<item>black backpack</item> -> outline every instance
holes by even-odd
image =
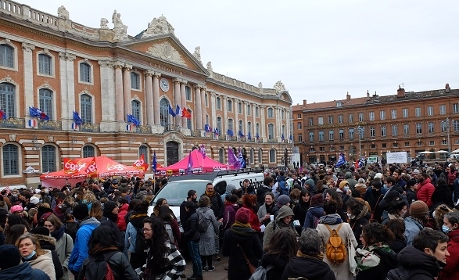
[[[403,280],[416,279],[415,275],[426,275],[432,277],[430,274],[425,271],[420,269],[410,270],[409,270],[402,266],[399,266],[399,267],[389,270],[386,280]]]
[[[142,229],[138,228],[134,228],[136,229],[136,240],[134,248],[136,254],[138,254],[145,255],[146,253],[147,246],[146,242]]]
[[[117,250],[108,254],[99,255],[95,257],[93,256],[89,256],[89,262],[86,266],[84,277],[84,280],[115,280],[113,272],[108,262],[113,255],[117,253]]]

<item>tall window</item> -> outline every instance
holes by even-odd
[[[247,115],[251,115],[251,106],[249,103],[247,106]]]
[[[150,162],[149,157],[149,152],[148,152],[149,150],[147,146],[145,145],[141,145],[139,148],[139,158],[143,155],[144,155],[144,159],[146,163],[149,163]]]
[[[192,120],[191,118],[187,119],[189,118],[185,119],[187,120],[187,128],[191,130],[192,130]],[[188,114],[192,115],[192,111],[189,109],[185,109],[190,113]]]
[[[80,109],[81,114],[81,118],[84,122],[88,124],[92,124],[93,123],[92,118],[92,97],[86,94],[82,94],[80,98],[80,102],[81,110]]]
[[[402,110],[403,118],[408,118],[409,115],[408,110],[407,108],[403,108]]]
[[[441,132],[447,132],[448,128],[448,123],[446,122],[440,122],[441,126]]]
[[[242,102],[238,102],[238,114],[242,114]]]
[[[96,156],[95,152],[95,148],[93,146],[87,145],[83,147],[83,158],[93,157]]]
[[[338,122],[339,124],[343,124],[343,115],[338,115]]]
[[[386,112],[382,110],[381,112],[380,110],[380,120],[385,120],[386,118],[386,113],[385,115]]]
[[[453,113],[457,114],[458,112],[459,114],[459,104],[457,103],[456,103],[452,104],[453,109],[452,107]]]
[[[301,142],[299,143],[303,142],[302,133],[298,133],[298,142]]]
[[[445,115],[446,113],[446,105],[440,105],[439,108],[440,115]]]
[[[12,144],[7,144],[2,146],[3,162],[3,175],[7,176],[10,175],[19,175],[19,151],[17,146]]]
[[[274,113],[273,108],[268,108],[267,111],[267,117],[270,118],[274,118]]]
[[[136,100],[132,100],[131,102],[132,110],[132,114],[136,119],[140,121],[141,119],[141,105],[140,101]]]
[[[359,122],[363,122],[364,120],[364,113],[359,113],[358,117],[359,115]]]
[[[338,133],[339,131],[339,140],[344,140],[344,130],[343,129],[339,129]]]
[[[422,134],[422,123],[416,123],[416,133],[418,134]]]
[[[421,117],[421,108],[420,107],[416,107],[415,110],[415,117]]]
[[[231,112],[232,111],[233,103],[232,105],[232,100],[228,98],[227,103],[227,111]]]
[[[403,127],[403,132],[405,136],[408,136],[409,134],[409,124],[404,124]]]
[[[349,123],[353,123],[354,121],[354,115],[353,114],[349,114]]]
[[[225,161],[224,157],[224,153],[225,153],[223,149],[221,149],[223,148],[219,149],[219,161],[220,163],[224,163]]]
[[[44,54],[39,54],[38,59],[39,59],[38,63],[39,67],[39,73],[41,74],[48,75],[52,75],[52,60],[51,56]]]
[[[323,142],[324,140],[324,132],[323,131],[319,131],[319,135],[318,133],[319,137],[319,142]]]
[[[238,122],[238,135],[240,130],[244,135],[243,125],[243,121],[241,120],[240,120]]]
[[[308,122],[309,126],[313,126],[314,124],[314,118],[313,117],[309,117],[308,120]]]
[[[7,83],[0,83],[0,109],[1,109],[5,112],[7,117],[9,118],[11,117],[15,117],[15,86],[11,84]]]
[[[91,83],[91,67],[88,63],[82,62],[84,63],[80,63],[80,81],[82,82]]]
[[[329,132],[329,141],[334,141],[334,132],[335,131],[331,130]]]
[[[427,115],[429,116],[433,116],[434,114],[433,106],[427,106]]]
[[[276,151],[275,149],[271,149],[269,153],[269,162],[272,163],[276,162]]]
[[[254,158],[254,156],[255,152],[253,148],[250,150],[250,164],[254,164],[255,163]]]
[[[309,132],[309,142],[313,143],[314,141],[314,132]]]
[[[216,97],[216,105],[217,109],[221,110],[221,98],[220,97]]]
[[[328,124],[333,124],[333,116],[328,116]]]
[[[253,123],[249,122],[247,124],[247,130],[248,128],[247,134],[250,133],[252,138],[256,135],[253,134],[252,128],[252,124]]]
[[[233,131],[234,134],[233,121],[232,119],[228,119],[228,129]]]
[[[385,125],[383,126],[381,126],[381,135],[382,137],[386,137],[387,135],[387,130]]]
[[[134,89],[140,90],[140,76],[139,74],[135,72],[131,72],[130,74],[131,78],[131,88]]]
[[[391,112],[391,118],[393,119],[397,119],[397,110],[396,109],[392,109]]]
[[[204,96],[205,102],[206,107],[208,107],[208,96],[206,92]]]
[[[222,121],[221,117],[217,117],[217,124],[216,122],[217,128],[218,129],[220,136],[222,133]]]
[[[259,117],[259,107],[255,107],[255,111],[256,117]]]
[[[56,156],[56,149],[54,146],[50,145],[45,145],[41,147],[42,160],[41,164],[42,168],[42,172],[52,172],[57,171]]]
[[[274,124],[270,124],[272,123],[268,124],[268,139],[274,139]]]
[[[10,68],[14,68],[14,48],[8,45],[4,44],[3,44],[1,45],[0,46],[0,66],[2,66]]]
[[[167,127],[169,124],[169,102],[166,98],[162,98],[160,102],[160,125],[164,127]]]
[[[191,87],[187,86],[185,86],[185,90],[186,100],[188,101],[192,101],[192,98]],[[201,93],[196,93],[199,94]]]
[[[434,133],[434,123],[432,122],[428,122],[428,133],[430,134]]]
[[[263,152],[261,148],[258,150],[258,162],[260,165],[263,161],[263,157],[262,159]]]
[[[259,123],[256,123],[256,127],[255,136],[257,135],[261,136],[260,133],[260,127]]]
[[[370,129],[370,137],[375,137],[376,135],[375,129],[376,131],[375,127],[371,126]]]
[[[297,125],[297,129],[302,129],[302,122],[298,122]]]
[[[398,125],[392,125],[392,136],[398,136]]]
[[[354,128],[349,128],[349,140],[352,141],[354,140]]]
[[[369,112],[369,121],[374,121],[375,119],[375,117],[374,112]]]
[[[318,125],[323,125],[324,123],[324,119],[325,118],[321,117],[316,118],[318,119]]]
[[[39,92],[39,98],[40,110],[43,112],[47,114],[51,121],[53,118],[53,94],[51,90],[47,89],[40,89]]]

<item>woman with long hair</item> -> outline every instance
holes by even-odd
[[[60,278],[65,280],[69,279],[68,274],[68,261],[70,257],[71,253],[73,249],[73,240],[71,236],[65,232],[65,228],[62,222],[58,217],[53,214],[51,214],[45,218],[44,225],[50,232],[51,237],[55,238],[56,242],[55,246],[55,250],[58,254],[59,260],[64,269],[64,275]]]
[[[24,234],[28,232],[28,231],[27,227],[23,224],[18,224],[14,225],[9,228],[9,232],[6,238],[5,239],[5,244],[8,244],[15,245],[16,242],[19,237]]]
[[[145,251],[147,248],[146,244],[140,243],[137,239],[137,237],[141,238],[143,237],[143,233],[142,229],[144,224],[143,223],[144,219],[148,217],[147,213],[149,205],[148,201],[141,201],[141,203],[136,204],[132,212],[129,217],[129,221],[127,225],[124,241],[125,247],[130,254],[130,263],[135,270],[145,264],[146,255]],[[142,244],[141,248],[138,246],[137,250],[142,250],[140,251],[136,251],[136,244]]]
[[[176,218],[173,212],[170,208],[169,205],[165,204],[160,207],[159,216],[159,217],[163,222],[169,237],[170,241],[177,247],[181,240],[181,234],[179,226]]]
[[[159,217],[159,211],[161,206],[167,204],[167,200],[164,198],[159,198],[156,202],[156,204],[153,209],[153,212],[154,216]]]
[[[100,201],[96,201],[92,203],[89,212],[89,216],[92,217],[96,218],[99,222],[102,219],[103,215],[103,209],[102,205]],[[89,208],[89,205],[88,206]]]
[[[377,223],[370,223],[363,228],[361,239],[363,245],[362,249],[358,248],[356,251],[356,257],[358,273],[356,279],[358,280],[369,279],[382,280],[386,279],[387,274],[389,270],[397,267],[397,254],[387,245],[395,239],[395,235],[389,228],[384,225]]]
[[[177,249],[169,240],[162,221],[158,218],[154,217],[149,217],[144,220],[144,226],[143,228],[145,239],[148,245],[147,254],[147,259],[146,263],[142,268],[137,270],[141,277],[146,280],[161,279],[179,279],[181,274],[185,271],[186,264],[185,260]]]
[[[131,280],[138,279],[137,275],[124,254],[118,250],[120,246],[118,238],[114,229],[106,226],[100,226],[95,228],[91,235],[88,244],[88,251],[89,255],[83,263],[78,276],[78,280],[89,279],[97,279],[97,271],[90,271],[88,268],[90,262],[105,260],[111,269],[115,279],[126,279]]]
[[[44,272],[49,276],[50,280],[56,280],[56,276],[55,267],[53,263],[51,251],[41,249],[40,245],[37,239],[33,234],[27,233],[20,236],[16,242],[16,246],[19,250],[22,257],[23,261],[28,261],[33,268],[42,270]]]
[[[299,248],[298,244],[296,240],[296,236],[291,230],[283,228],[279,228],[273,235],[270,242],[264,249],[265,253],[263,255],[261,259],[261,265],[266,268],[269,266],[272,266],[267,275],[267,280],[275,280],[280,279],[287,263],[295,256]]]

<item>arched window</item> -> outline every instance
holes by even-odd
[[[222,122],[221,117],[217,117],[217,128],[221,136],[222,132]]]
[[[40,54],[39,53],[38,58],[39,73],[45,75],[52,75],[52,57],[46,54]]]
[[[81,112],[80,116],[83,121],[87,124],[92,124],[92,98],[90,95],[86,94],[82,94],[80,98],[80,104],[81,108],[80,112]]]
[[[131,72],[131,88],[134,89],[140,90],[140,76],[139,74],[135,72]]]
[[[3,44],[1,45],[0,46],[0,66],[2,66],[10,68],[14,68],[14,48],[8,45],[4,44]]]
[[[261,136],[260,133],[260,124],[258,123],[256,123],[256,127],[255,136]]]
[[[140,121],[141,119],[141,105],[140,101],[136,100],[132,100],[131,102],[132,110],[132,114],[136,119]]]
[[[219,162],[221,163],[225,163],[225,157],[224,159],[225,152],[224,154],[224,149],[220,148],[222,149],[219,149]]]
[[[247,124],[247,136],[250,132],[250,134],[252,138],[256,135],[253,134],[252,128],[252,124],[253,123],[249,122]]]
[[[50,145],[43,145],[41,149],[42,157],[42,161],[41,163],[43,172],[52,172],[57,171],[56,160],[56,149],[54,146]]]
[[[275,149],[271,149],[269,153],[269,162],[271,163],[275,163],[276,161],[276,151]]]
[[[0,109],[4,111],[7,117],[7,118],[14,117],[15,117],[15,86],[9,83],[0,83]]]
[[[10,175],[19,175],[19,151],[18,146],[11,144],[7,144],[2,146],[3,162],[3,175],[7,176]]]
[[[161,126],[166,127],[169,125],[169,102],[166,98],[162,98],[160,102],[160,122]]]
[[[274,139],[274,124],[270,124],[272,123],[268,124],[268,139]]]
[[[94,147],[90,145],[87,145],[83,147],[83,158],[93,157],[97,154],[95,154],[95,149]]]
[[[51,121],[52,119],[53,121],[53,94],[51,90],[47,89],[40,89],[39,92],[39,98],[40,110],[46,114],[47,114]]]
[[[216,106],[218,110],[221,110],[221,99],[222,98],[218,97],[216,99]]]
[[[250,151],[250,164],[254,164],[255,163],[254,158],[254,150],[253,147]]]
[[[146,145],[141,145],[139,148],[139,158],[143,155],[144,155],[144,159],[145,163],[149,164],[148,163],[150,162],[148,148]]]
[[[242,120],[237,121],[239,122],[238,127],[238,134],[239,132],[240,130],[244,135],[243,122]]]
[[[192,121],[191,117],[189,120],[187,117],[186,121],[187,119],[187,128],[191,130],[192,130]],[[192,111],[189,109],[186,110],[191,114],[189,115],[192,115]]]
[[[262,164],[263,160],[262,162],[262,151],[261,147],[258,151],[258,163],[261,164]]]
[[[84,62],[82,63],[80,63],[80,81],[82,82],[91,83],[91,67],[88,63]]]
[[[273,108],[268,108],[267,111],[267,117],[270,118],[274,118]]]

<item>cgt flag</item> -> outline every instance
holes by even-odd
[[[89,177],[93,177],[97,175],[97,166],[95,160],[95,158],[93,158],[93,159],[85,170],[85,173],[88,174]]]
[[[144,154],[141,154],[141,157],[139,159],[134,162],[133,166],[138,169],[144,171],[148,168],[148,164],[146,163],[145,162],[145,158]]]

